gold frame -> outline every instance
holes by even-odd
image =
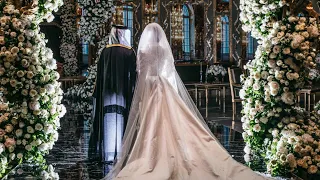
[[[145,10],[146,0],[142,0],[142,6],[141,4],[142,10],[141,8],[142,14],[142,28],[143,30],[146,26],[146,19]],[[161,13],[160,9],[161,5],[160,1],[162,0],[157,0],[157,7],[157,15],[153,15],[153,16],[157,16],[158,18],[158,24],[162,25],[161,24],[161,22],[160,17]],[[156,1],[156,0],[155,0],[151,0],[152,4],[153,4],[154,1]]]
[[[217,53],[217,17],[220,15],[224,15],[228,16],[229,22],[229,62],[227,63],[233,63],[233,53],[234,49],[233,44],[233,32],[232,28],[233,24],[232,13],[232,6],[233,0],[229,0],[229,12],[223,13],[217,13],[217,4],[218,6],[217,0],[214,0],[213,3],[213,63],[222,63],[222,61],[220,60],[218,60]]]
[[[208,62],[212,61],[214,55],[213,54],[213,49],[214,45],[211,44],[213,38],[212,34],[210,34],[211,29],[209,28],[213,28],[213,27],[208,16],[208,10],[211,5],[212,5],[212,1],[206,2],[208,1],[202,0],[196,0],[191,2],[186,0],[180,0],[176,1],[170,0],[171,1],[162,2],[162,5],[166,12],[166,16],[163,20],[163,28],[166,33],[170,25],[169,23],[170,21],[170,14],[172,6],[172,5],[176,4],[180,4],[189,3],[192,5],[198,5],[203,4],[204,12],[203,16],[204,16],[203,38],[204,42],[204,50],[203,48],[204,55],[203,59]],[[169,39],[170,34],[167,34],[167,38]],[[217,1],[213,1],[214,4]]]

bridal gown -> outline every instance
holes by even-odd
[[[137,68],[139,74],[132,106],[129,117],[129,121],[124,138],[122,152],[114,168],[104,179],[144,180],[259,180],[265,178],[257,174],[247,167],[235,161],[222,146],[210,131],[193,102],[177,73],[175,69],[171,50],[164,33],[161,27],[154,23],[147,26],[141,38],[138,53]]]

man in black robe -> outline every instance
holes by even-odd
[[[134,50],[128,45],[131,37],[127,35],[128,30],[117,27],[112,27],[109,44],[102,52],[98,63],[97,76],[94,93],[95,102],[94,105],[95,112],[94,113],[94,120],[89,145],[89,158],[93,158],[101,162],[113,162],[121,148],[123,134],[126,126],[134,89],[136,78],[136,56]]]

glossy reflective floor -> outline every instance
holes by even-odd
[[[84,104],[87,102],[78,102],[78,105],[74,102],[69,101],[65,103],[69,112],[65,116],[61,121],[61,128],[58,141],[46,159],[48,163],[53,165],[62,180],[93,180],[102,178],[107,167],[95,162],[89,161],[87,154],[88,150],[89,132],[90,134],[88,117],[90,117],[90,113],[83,108],[79,109],[79,103]],[[240,118],[232,118],[231,101],[227,95],[226,104],[226,113],[223,113],[221,108],[217,104],[214,98],[210,98],[208,112],[209,112],[207,120],[209,127],[222,144],[236,160],[243,163],[243,151],[244,143],[241,134],[241,125]],[[8,179],[39,179],[36,177],[31,177],[32,167],[23,165],[23,166],[18,168],[10,174]],[[201,113],[205,114],[205,108],[199,107]],[[202,106],[206,106],[203,102]],[[211,153],[215,153],[213,149]]]

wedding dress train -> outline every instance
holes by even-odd
[[[205,123],[184,86],[175,69],[172,54],[164,33],[160,26],[156,24],[151,24],[146,27],[140,41],[137,64],[139,74],[132,107],[129,117],[129,123],[124,138],[122,152],[113,170],[107,175],[105,179],[148,180],[259,180],[265,178],[255,173],[247,167],[235,161],[222,146],[210,131],[208,127]]]

